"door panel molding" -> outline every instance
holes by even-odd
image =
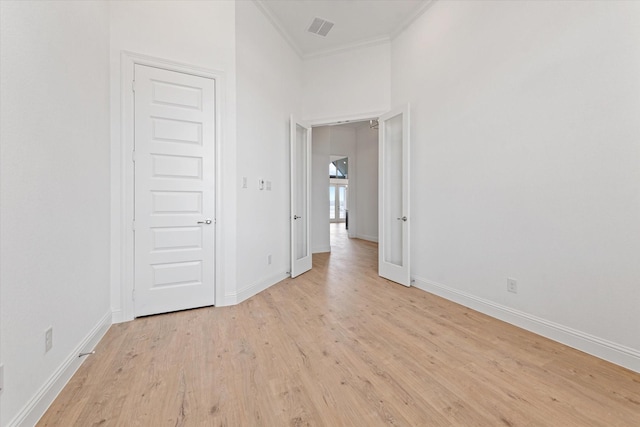
[[[215,220],[215,79],[135,64],[135,123],[134,202],[135,225],[134,236],[135,288],[134,317],[214,305]]]
[[[223,254],[224,235],[222,231],[227,220],[222,214],[221,196],[223,191],[223,161],[221,143],[224,130],[224,110],[226,78],[225,72],[123,50],[120,54],[120,67],[119,74],[120,114],[118,119],[112,122],[112,133],[117,135],[118,143],[112,139],[112,236],[111,297],[114,323],[133,320],[134,316],[134,245],[133,222],[134,198],[134,173],[132,156],[134,144],[134,98],[133,85],[135,65],[142,65],[213,79],[216,87],[215,108],[215,141],[214,145],[215,165],[215,217],[217,222],[215,236],[215,303],[218,304],[223,294],[222,284],[225,273],[224,258],[218,255]]]

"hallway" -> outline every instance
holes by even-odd
[[[295,279],[287,279],[235,307],[205,308],[138,319],[132,322],[114,325],[42,419],[40,426],[338,426],[454,426],[587,425],[592,426],[635,425],[640,408],[640,375],[488,317],[414,288],[406,288],[377,277],[377,244],[346,237],[342,228],[332,227],[332,253],[314,255],[313,270]]]

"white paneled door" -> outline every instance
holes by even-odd
[[[409,169],[410,149],[409,126],[409,106],[391,111],[379,118],[379,275],[393,281],[406,286],[410,286],[410,213]]]
[[[134,224],[135,264],[134,303],[135,317],[140,316],[214,305],[214,266],[215,196],[214,192],[215,100],[215,81],[211,79],[142,65],[135,65],[134,99],[135,123],[134,139],[135,201]]]
[[[311,156],[311,128],[306,124],[292,117],[290,124],[290,141],[291,201],[291,277],[295,277],[311,269],[312,265],[312,256],[310,247],[310,196],[311,174],[310,162]]]

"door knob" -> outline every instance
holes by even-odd
[[[294,216],[294,220],[300,219],[303,217],[295,215]]]
[[[212,223],[212,220],[211,219],[207,219],[203,221],[198,221],[197,224],[204,224],[208,225]]]
[[[407,217],[405,216],[401,217],[398,217],[397,220],[401,220],[405,222],[407,221]]]

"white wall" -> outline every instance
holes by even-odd
[[[356,221],[357,227],[355,231],[355,237],[376,242],[378,241],[378,130],[370,128],[367,122],[363,126],[356,128],[356,142],[357,164],[355,169],[358,186],[355,196],[356,210],[357,214]]]
[[[390,109],[390,43],[383,44],[322,56],[305,59],[303,63],[303,117],[315,124],[329,123],[335,120],[347,117],[353,119],[374,117]]]
[[[312,173],[311,206],[312,211],[311,236],[312,253],[330,252],[330,229],[329,208],[330,204],[329,195],[329,175],[328,171],[330,159],[331,144],[331,127],[325,126],[312,128]]]
[[[126,51],[219,72],[224,75],[224,80],[217,86],[217,96],[221,97],[223,107],[221,119],[222,137],[220,142],[221,170],[218,175],[221,180],[221,217],[217,218],[217,229],[221,236],[221,246],[216,253],[221,271],[217,271],[216,294],[216,305],[224,305],[235,302],[225,300],[225,296],[236,294],[236,150],[235,11],[235,3],[231,1],[140,1],[132,2],[110,2],[111,113],[112,159],[112,291],[111,295],[115,321],[128,319],[123,311],[131,300],[130,294],[122,292],[123,284],[131,278],[125,277],[124,261],[121,256],[126,230],[122,228],[121,218],[123,189],[121,162],[129,160],[129,154],[121,151],[121,83],[128,89],[130,82],[120,82],[122,52]]]
[[[17,422],[34,423],[57,392],[55,380],[70,375],[80,362],[77,355],[88,338],[99,338],[111,321],[109,302],[109,123],[108,4],[104,2],[2,2],[0,6],[1,24],[1,127],[0,200],[1,212],[0,275],[1,361],[4,365],[4,390],[1,396],[0,425],[12,425]],[[53,348],[45,355],[44,346],[45,329],[53,326]]]
[[[572,334],[606,353],[611,349],[628,366],[640,371],[640,263],[638,257],[640,250],[640,120],[640,2],[544,2],[460,1],[437,3],[392,43],[392,104],[412,103],[412,272],[420,286],[517,314],[531,316],[540,324],[549,322],[568,337]],[[518,294],[506,293],[506,277],[518,278]]]
[[[234,179],[234,185],[238,192],[237,204],[237,258],[240,263],[237,273],[237,293],[236,300],[240,301],[285,278],[290,267],[290,218],[289,137],[290,114],[300,115],[301,99],[302,61],[252,1],[236,2],[237,80],[237,172]],[[271,190],[258,190],[258,178],[271,181]],[[246,190],[241,188],[242,177],[246,177],[248,184]],[[267,263],[271,254],[271,264]]]

